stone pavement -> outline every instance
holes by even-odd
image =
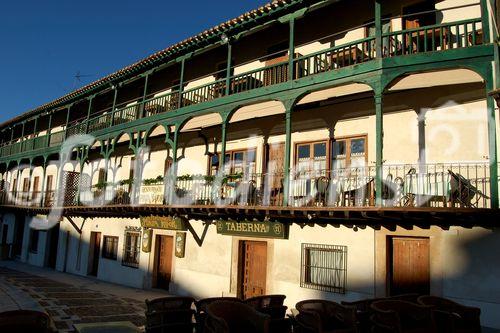
[[[35,267],[11,261],[0,261],[0,312],[17,309],[29,309],[45,311],[50,315],[56,328],[61,332],[70,332],[74,330],[73,323],[84,323],[122,321],[129,321],[142,329],[145,322],[144,312],[145,308],[144,300],[169,295],[165,292],[154,290],[141,290],[103,282],[95,279],[87,278]]]

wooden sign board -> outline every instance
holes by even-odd
[[[149,216],[145,217],[141,217],[141,226],[145,228],[160,229],[171,230],[182,231],[186,231],[187,229],[186,223],[183,219],[169,216],[159,217],[161,216]]]
[[[184,232],[176,232],[175,239],[175,256],[179,258],[184,258],[185,256],[186,237],[186,233]]]
[[[217,233],[222,235],[239,236],[263,238],[288,239],[288,226],[278,222],[271,222],[267,221],[263,222],[257,221],[239,221],[239,222],[231,220],[219,220],[217,223]]]

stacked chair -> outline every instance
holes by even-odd
[[[200,333],[204,332],[205,323],[208,315],[207,312],[207,307],[211,304],[217,301],[226,301],[241,302],[240,298],[232,297],[214,297],[210,298],[206,298],[195,302],[196,308],[196,312],[195,316],[196,322],[196,333]]]
[[[377,333],[433,333],[437,333],[437,331],[431,307],[418,304],[402,300],[381,300],[372,303],[371,306],[373,313],[371,317],[372,321],[372,332]]]
[[[431,307],[438,332],[448,333],[477,333],[481,332],[480,317],[481,312],[479,308],[465,306],[444,298],[432,296],[422,296],[418,298],[418,302],[422,305]]]
[[[412,293],[413,294],[404,294],[396,296],[381,298],[377,298],[367,299],[351,302],[341,302],[342,305],[355,308],[358,327],[358,331],[361,333],[367,333],[371,332],[372,324],[371,317],[373,313],[371,306],[372,303],[383,300],[401,300],[416,303],[419,296],[420,295]]]
[[[290,317],[286,317],[287,308],[284,304],[285,295],[269,295],[253,297],[243,300],[233,297],[218,297],[202,299],[197,301],[189,297],[166,297],[146,302],[146,333],[193,333],[194,329],[198,333],[351,333],[481,333],[480,309],[461,305],[448,299],[432,296],[420,296],[415,293],[390,297],[368,299],[352,302],[345,302],[341,304],[331,301],[316,299],[298,302]]]
[[[297,316],[295,316],[295,328],[294,332],[303,333],[358,333],[358,325],[356,317],[356,310],[352,307],[344,306],[335,302],[323,300],[305,300],[296,304],[296,308],[299,312]]]
[[[194,299],[190,297],[164,297],[153,300],[146,300],[146,326],[145,328],[147,333],[168,333],[172,332],[181,333],[192,333],[194,327],[193,318],[194,312],[193,307]]]
[[[204,332],[209,333],[270,333],[269,327],[271,319],[269,315],[259,312],[250,306],[239,301],[229,301],[216,301],[207,306],[207,316],[205,322]]]
[[[287,307],[283,304],[286,297],[285,295],[266,295],[264,296],[258,296],[246,299],[244,303],[250,306],[259,312],[266,314],[270,316],[270,326],[269,328],[271,333],[291,333],[291,323],[290,319],[286,317]]]

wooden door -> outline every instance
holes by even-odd
[[[395,295],[411,293],[425,294],[429,294],[430,290],[430,267],[429,242],[429,238],[414,238],[394,237],[391,243],[392,251],[390,275],[390,294]]]
[[[47,262],[47,267],[54,269],[56,268],[57,255],[59,236],[60,228],[60,224],[58,223],[48,232],[49,240],[49,252]]]
[[[265,159],[265,164],[263,170],[265,170],[268,175],[268,184],[270,196],[269,204],[274,206],[277,205],[281,205],[282,197],[284,173],[283,171],[285,155],[285,145],[282,141],[281,143],[275,143],[267,145],[267,155]]]
[[[240,242],[240,269],[241,275],[239,292],[241,297],[245,299],[256,296],[264,295],[266,292],[266,282],[267,260],[267,242],[245,241]]]
[[[36,193],[39,191],[39,181],[40,179],[37,175],[35,178],[34,176],[33,187],[33,192]]]
[[[99,261],[100,251],[101,233],[99,232],[91,232],[90,240],[89,257],[89,264],[88,275],[97,276]]]
[[[156,287],[159,288],[168,290],[171,279],[172,270],[173,242],[173,237],[171,236],[157,235],[156,238],[155,254],[156,260]]]

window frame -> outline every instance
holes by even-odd
[[[118,250],[119,238],[118,236],[104,235],[103,237],[102,246],[101,257],[105,259],[112,260],[117,260],[118,256]],[[112,253],[110,254],[108,253],[107,248],[107,240],[110,239],[114,242],[116,242],[117,243],[113,245]]]
[[[128,227],[130,228],[126,228],[125,233],[123,245],[122,260],[122,265],[133,268],[138,268],[140,263],[141,239],[141,228]],[[130,248],[128,248],[128,237],[133,234],[137,236],[137,240],[135,245],[132,244],[132,239],[130,242]],[[132,257],[127,254],[130,253],[134,253],[135,261],[127,260]]]
[[[301,248],[301,266],[300,287],[304,288],[317,290],[341,294],[346,294],[347,278],[347,269],[348,247],[344,245],[312,244],[310,243],[302,243]],[[314,282],[315,279],[321,279],[321,277],[328,276],[328,274],[324,274],[318,273],[316,278],[312,278],[311,269],[312,265],[308,263],[311,261],[310,256],[311,250],[320,251],[331,253],[341,253],[341,267],[336,267],[337,262],[330,263],[333,267],[322,266],[313,268],[320,270],[325,270],[329,271],[333,274],[337,274],[339,285],[332,285]],[[324,262],[324,258],[322,258],[321,262]]]
[[[29,241],[29,251],[30,253],[37,254],[38,252],[39,241],[40,235],[40,230],[36,229],[30,228]]]
[[[229,150],[225,152],[226,156],[229,155],[229,174],[235,174],[234,169],[235,164],[234,155],[238,153],[244,153],[244,160],[243,164],[244,168],[248,165],[248,161],[247,157],[249,152],[253,151],[255,156],[254,167],[250,170],[250,174],[257,174],[257,147],[251,147],[247,149],[241,149]],[[207,173],[208,175],[215,176],[219,170],[220,163],[217,164],[213,170],[212,167],[212,159],[214,156],[218,156],[218,163],[221,157],[221,152],[216,152],[218,153],[213,153],[208,155],[208,160]]]
[[[314,152],[314,144],[321,143],[327,143],[326,160],[326,170],[331,170],[334,165],[333,153],[333,149],[336,142],[342,141],[346,141],[346,168],[350,168],[351,160],[351,141],[358,139],[364,139],[365,141],[364,147],[365,151],[365,164],[368,165],[368,134],[364,133],[360,134],[345,136],[336,137],[328,139],[311,141],[307,141],[295,142],[294,147],[294,167],[297,168],[299,161],[299,156],[298,152],[299,146],[306,145],[310,144],[310,159]],[[320,171],[318,170],[309,170],[312,171]]]

